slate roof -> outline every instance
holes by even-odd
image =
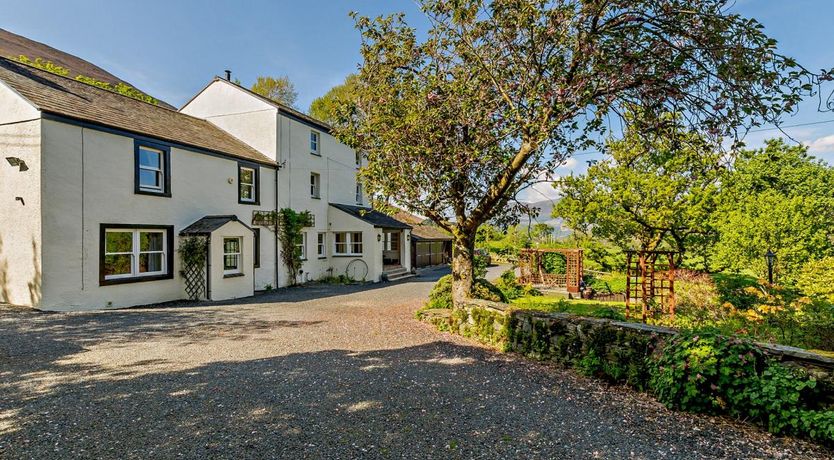
[[[407,223],[412,226],[411,234],[413,239],[419,241],[451,241],[452,237],[447,231],[431,223],[431,220],[422,218],[403,210],[399,210],[394,216],[397,220]]]
[[[144,102],[3,58],[0,58],[0,80],[22,96],[43,112],[125,131],[187,146],[266,164],[275,165],[273,160],[233,136],[207,121],[169,109]]]
[[[411,226],[399,221],[388,215],[372,209],[365,207],[331,203],[330,206],[334,207],[359,219],[380,228],[411,229]]]
[[[198,220],[180,231],[180,236],[203,236],[211,234],[213,232],[229,222],[236,221],[240,223],[251,230],[251,228],[240,220],[234,215],[217,215],[215,216],[206,216]]]

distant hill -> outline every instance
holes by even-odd
[[[137,88],[132,84],[123,80],[100,67],[90,62],[73,55],[44,44],[16,34],[0,28],[0,56],[11,58],[17,58],[22,54],[34,61],[37,57],[70,70],[69,76],[73,78],[78,75],[84,75],[110,84],[114,86],[120,83],[131,86],[142,92],[141,88]],[[174,108],[163,101],[159,101],[159,105],[170,108]]]
[[[553,208],[558,201],[558,199],[552,200],[554,201],[546,200],[526,204],[532,207],[539,208],[539,215],[533,219],[533,223],[544,223],[549,225],[555,229],[555,235],[558,237],[570,235],[573,232],[568,228],[563,226],[563,219],[558,217],[552,217],[552,212]],[[527,219],[526,216],[521,219],[520,224],[527,224]]]

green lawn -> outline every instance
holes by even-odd
[[[590,300],[574,299],[570,300],[559,297],[546,296],[529,296],[513,300],[511,303],[521,309],[537,310],[548,312],[561,312],[575,314],[581,316],[598,317],[614,319],[625,320],[625,302],[609,302]]]

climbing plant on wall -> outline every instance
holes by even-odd
[[[201,296],[205,291],[205,273],[204,269],[207,258],[208,239],[204,237],[193,236],[181,239],[178,250],[181,262],[182,269],[181,274],[185,280],[185,289],[191,300],[199,300]]]
[[[302,252],[298,245],[302,240],[302,231],[304,227],[308,227],[313,225],[313,215],[308,211],[298,211],[288,208],[283,208],[274,213],[276,217],[271,221],[275,222],[275,230],[281,245],[281,256],[288,273],[289,281],[291,285],[295,284],[302,265]]]

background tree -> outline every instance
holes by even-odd
[[[599,238],[613,242],[623,249],[637,248],[642,250],[671,249],[679,252],[678,263],[691,245],[708,239],[714,233],[710,226],[710,216],[716,208],[719,179],[725,170],[722,166],[722,156],[717,147],[695,133],[687,132],[673,120],[670,125],[647,134],[639,134],[628,128],[623,140],[609,142],[606,150],[611,157],[589,167],[587,173],[581,176],[567,176],[556,183],[563,196],[553,209],[554,216],[563,217],[569,226]]]
[[[354,74],[348,75],[343,83],[332,88],[324,95],[314,100],[311,104],[309,110],[309,114],[315,118],[328,123],[333,124],[338,123],[338,110],[351,102],[356,97],[356,90],[358,83],[358,76]]]
[[[271,77],[259,76],[250,89],[256,93],[272,100],[294,108],[298,95],[293,84],[288,76]]]
[[[641,107],[640,117],[630,120],[635,133],[654,131],[661,113],[675,113],[690,127],[715,137],[734,136],[736,129],[777,121],[783,111],[792,109],[813,87],[815,76],[775,50],[775,43],[756,21],[728,13],[728,2],[719,0],[417,0],[432,23],[423,41],[400,15],[372,19],[355,16],[362,36],[362,56],[356,100],[340,111],[338,134],[345,143],[365,152],[369,164],[361,172],[370,193],[392,198],[410,211],[430,217],[453,235],[452,269],[455,300],[470,296],[473,284],[473,252],[477,227],[499,214],[518,210],[512,203],[517,190],[554,169],[577,150],[596,146],[609,121],[629,107]]]
[[[834,169],[807,154],[807,148],[800,145],[790,146],[780,139],[768,140],[764,149],[742,151],[734,162],[732,172],[721,192],[720,206],[715,216],[714,225],[720,236],[713,250],[714,261],[720,267],[739,271],[751,269],[761,275],[766,273],[765,252],[771,248],[778,256],[777,268],[782,276],[792,279],[806,262],[834,255]]]

